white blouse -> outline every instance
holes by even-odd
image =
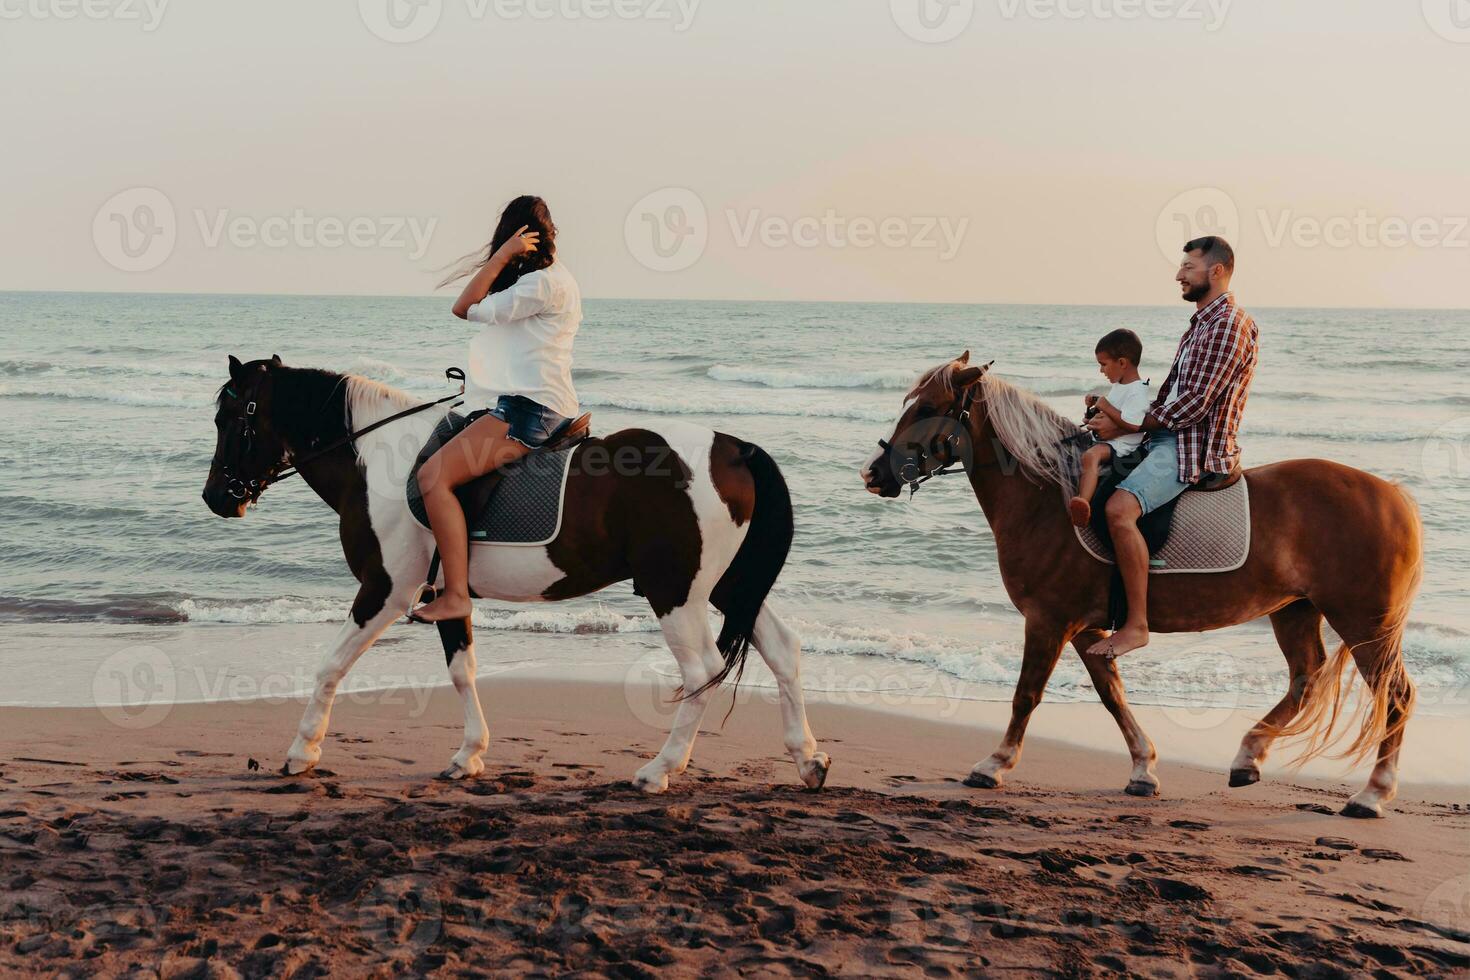
[[[570,419],[579,415],[579,404],[571,379],[573,341],[583,317],[579,286],[564,265],[555,261],[551,266],[522,275],[514,286],[490,296],[467,310],[467,319],[485,326],[470,342],[465,411],[493,408],[500,396],[520,395],[535,401]]]

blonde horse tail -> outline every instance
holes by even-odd
[[[1356,727],[1357,735],[1346,748],[1329,756],[1356,766],[1368,761],[1385,741],[1400,739],[1417,702],[1417,688],[1407,673],[1403,657],[1403,642],[1412,604],[1422,579],[1422,522],[1417,504],[1407,491],[1395,484],[1407,507],[1406,517],[1410,525],[1406,540],[1412,559],[1410,574],[1386,620],[1387,626],[1380,635],[1354,644],[1343,642],[1306,681],[1302,707],[1295,719],[1282,726],[1271,726],[1272,738],[1289,738],[1305,735],[1308,739],[1288,765],[1298,769],[1313,759],[1327,755]],[[1340,731],[1337,724],[1344,718],[1352,678],[1343,679],[1350,660],[1354,662],[1369,691],[1360,698]]]

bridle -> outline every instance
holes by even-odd
[[[226,479],[225,490],[235,500],[257,500],[270,486],[300,474],[301,467],[374,431],[395,422],[463,397],[465,388],[465,372],[459,368],[448,368],[446,374],[447,379],[461,383],[458,391],[441,399],[421,404],[388,417],[356,431],[351,431],[323,446],[317,447],[304,456],[296,457],[287,448],[287,457],[270,466],[262,477],[246,480],[234,475],[229,465],[220,463],[219,473]],[[238,420],[239,429],[238,438],[244,442],[244,449],[236,454],[237,458],[245,458],[253,448],[256,432],[253,421],[258,414],[258,403],[254,400],[247,402]],[[318,411],[318,416],[330,403],[332,394]],[[224,390],[233,397],[239,397],[228,387]],[[345,375],[338,384],[346,382]]]
[[[964,395],[949,412],[936,418],[952,420],[957,426],[947,435],[935,434],[926,445],[912,443],[912,452],[905,457],[895,474],[901,482],[909,488],[911,497],[924,482],[965,469],[964,460],[958,456],[961,446],[961,432],[968,432],[976,393],[983,380],[983,375],[967,388]],[[892,454],[892,445],[881,438],[877,443],[885,453]],[[925,472],[926,466],[932,460],[939,464],[933,471]],[[988,372],[994,361],[983,368]]]

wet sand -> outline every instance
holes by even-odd
[[[995,731],[834,704],[812,704],[812,727],[835,763],[824,791],[805,792],[781,747],[777,707],[762,695],[743,702],[722,728],[723,702],[712,707],[690,769],[660,798],[638,794],[626,780],[662,743],[656,691],[503,676],[480,684],[494,739],[482,778],[462,784],[434,780],[460,742],[460,706],[452,690],[339,700],[318,772],[290,780],[276,773],[301,711],[295,702],[178,705],[147,725],[98,709],[0,709],[0,971],[54,975],[293,976],[423,973],[861,975],[1180,975],[1435,976],[1470,970],[1470,788],[1405,784],[1387,819],[1357,822],[1334,815],[1358,783],[1271,776],[1253,788],[1227,790],[1222,770],[1161,762],[1162,798],[1127,798],[1125,757],[1033,737],[1005,789],[982,792],[957,782],[995,743]],[[1072,717],[1095,725],[1100,709]]]

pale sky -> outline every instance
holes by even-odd
[[[1240,255],[1236,289],[1251,305],[1470,307],[1470,127],[1470,0],[250,0],[0,0],[0,181],[5,197],[0,289],[431,295],[437,268],[485,241],[504,202],[522,191],[545,195],[562,230],[561,253],[590,297],[711,298],[1116,304],[1177,303],[1171,274],[1191,220],[1229,229]]]

